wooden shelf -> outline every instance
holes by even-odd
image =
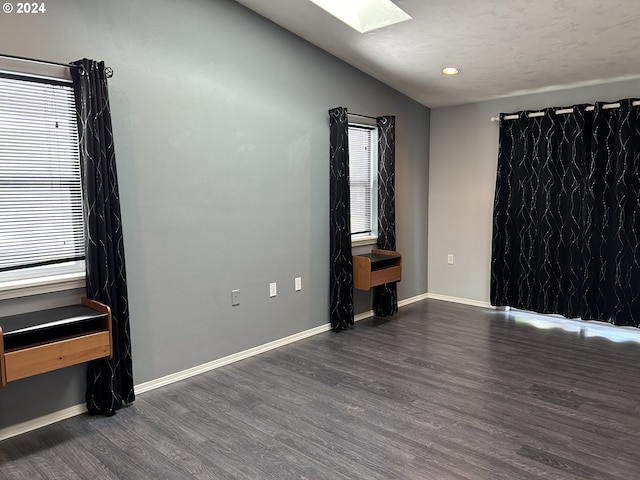
[[[0,318],[0,322],[6,326],[4,330],[0,326],[0,386],[4,388],[8,382],[69,366],[100,358],[112,358],[112,321],[110,307],[82,297],[82,304],[5,317]]]
[[[369,254],[357,255],[353,256],[353,278],[354,288],[362,290],[368,290],[372,287],[388,283],[401,281],[402,258],[400,252],[385,250],[375,249]]]

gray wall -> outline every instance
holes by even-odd
[[[431,113],[429,202],[428,281],[429,293],[479,302],[489,302],[492,222],[492,214],[497,164],[498,124],[489,120],[502,112],[511,112],[602,101],[611,102],[640,95],[640,81],[628,81],[510,98],[446,108],[433,109]],[[447,265],[448,253],[454,254],[454,265]]]
[[[116,71],[109,83],[122,203],[129,286],[135,382],[139,384],[327,323],[328,319],[328,108],[340,105],[367,115],[397,115],[397,246],[404,256],[404,278],[398,289],[401,300],[427,292],[427,211],[429,136],[429,110],[236,4],[226,0],[63,1],[47,3],[46,15],[0,15],[0,42],[3,53],[68,62],[83,57],[103,60]],[[83,402],[84,367],[75,367],[11,383],[0,395],[0,429]],[[72,303],[82,294],[78,291],[0,302],[0,315]],[[358,312],[370,309],[370,296],[358,294]],[[241,306],[231,308],[231,289],[240,288]],[[268,298],[268,283],[278,282],[278,297]],[[294,276],[302,276],[303,291],[293,292]]]

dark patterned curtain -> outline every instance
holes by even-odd
[[[339,331],[354,325],[353,288],[353,276],[350,223],[350,201],[348,139],[348,124],[347,109],[342,106],[329,110],[330,124],[330,321],[333,331]]]
[[[493,305],[506,306],[543,313],[555,313],[570,317],[605,321],[619,325],[640,325],[640,251],[640,109],[632,106],[632,100],[621,100],[619,108],[605,108],[599,102],[591,112],[583,105],[574,106],[571,114],[556,114],[554,109],[546,109],[542,117],[529,117],[528,112],[519,112],[517,120],[507,120],[501,115],[498,166],[494,212],[491,283],[491,301]]]
[[[395,218],[395,116],[377,117],[378,143],[378,235],[377,248],[387,250],[396,251]],[[390,316],[398,311],[397,290],[397,283],[393,282],[374,287],[374,311],[376,316]]]
[[[603,103],[597,103],[594,109],[592,142],[586,170],[586,179],[583,217],[584,221],[584,275],[583,290],[584,304],[581,316],[586,319],[600,319],[619,325],[640,325],[640,107],[634,107],[631,99],[620,100],[620,108],[606,109]]]
[[[122,227],[109,101],[104,62],[84,59],[74,63],[80,68],[72,68],[72,72],[78,121],[84,204],[86,247],[87,297],[110,306],[112,313],[112,328],[113,356],[111,360],[102,359],[90,362],[88,366],[86,400],[89,413],[112,414],[122,406],[123,402],[130,403],[135,400],[133,382],[128,300]]]

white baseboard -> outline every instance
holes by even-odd
[[[216,369],[221,367],[280,347],[330,330],[330,325],[329,323],[255,347],[233,354],[229,355],[213,361],[172,374],[147,382],[140,384],[135,387],[136,394],[142,393],[182,380]]]
[[[429,294],[427,293],[423,293],[425,294],[418,295],[407,299],[399,300],[398,303],[398,307],[400,308],[410,304],[424,300],[429,298]]]
[[[354,316],[354,321],[357,322],[371,317],[374,316],[374,312],[373,310],[369,310],[369,311],[358,314]]]
[[[323,325],[252,348],[200,365],[153,380],[136,385],[135,390],[136,394],[140,394],[230,364],[268,351],[330,330],[330,324]],[[74,406],[12,426],[0,429],[0,441],[25,433],[74,416],[86,413],[87,407],[83,404]],[[455,303],[468,303],[452,297],[436,296],[427,293],[399,301],[397,306],[401,307],[429,298],[443,299],[447,301],[459,301]],[[373,316],[373,310],[355,315],[354,320],[360,321]]]
[[[45,415],[25,422],[1,429],[0,430],[0,441],[52,424],[87,412],[86,404],[74,406]]]
[[[429,294],[425,293],[420,295],[398,301],[398,307],[400,308],[413,303],[423,300],[427,299]],[[365,312],[355,315],[354,320],[356,322],[369,318],[375,315],[374,309],[369,311]]]
[[[433,293],[428,293],[426,298],[467,305],[472,306],[483,308],[496,309],[496,308],[488,302],[480,301],[458,297],[444,295]]]

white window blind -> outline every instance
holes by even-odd
[[[0,77],[0,273],[69,262],[76,262],[84,258],[84,239],[78,138],[73,89],[71,85],[49,80],[23,78],[9,75]]]
[[[375,216],[375,206],[377,193],[374,187],[377,174],[377,131],[375,127],[349,125],[349,162],[351,231],[352,235],[371,235],[374,229],[373,220]]]

